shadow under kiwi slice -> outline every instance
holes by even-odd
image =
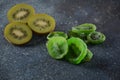
[[[21,45],[26,43],[30,41],[32,37],[32,32],[30,28],[25,24],[23,23],[14,22],[9,24],[5,27],[4,31],[4,35],[7,41],[13,44],[17,45]]]

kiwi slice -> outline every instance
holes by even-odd
[[[58,36],[54,37],[53,37],[48,40],[46,44],[48,52],[51,57],[55,59],[61,59],[67,54],[68,50],[68,46],[67,41],[64,37]]]
[[[72,31],[78,33],[83,33],[88,34],[95,31],[96,29],[96,25],[91,23],[83,23],[83,24],[73,27],[72,26]]]
[[[87,46],[82,39],[74,37],[72,37],[67,40],[69,48],[67,55],[65,55],[65,59],[69,61],[70,63],[77,64],[81,63],[81,62],[85,57],[87,54]]]
[[[81,61],[83,62],[87,62],[91,60],[93,56],[93,54],[88,48],[87,50],[87,54],[83,60]]]
[[[99,32],[95,31],[97,32],[91,32],[87,37],[88,41],[93,44],[99,44],[104,42],[106,38],[106,37],[103,33]]]
[[[55,26],[55,19],[52,17],[46,14],[36,14],[30,17],[32,18],[28,20],[28,24],[33,31],[39,34],[49,33],[50,32],[54,30]]]
[[[53,37],[60,36],[65,38],[66,40],[68,38],[67,34],[63,32],[59,31],[55,31],[53,32],[52,32],[47,35],[47,39],[49,39]]]
[[[14,22],[9,24],[5,27],[4,34],[5,38],[11,43],[17,45],[21,45],[26,43],[30,41],[32,37],[32,32],[30,28],[25,24],[23,23]]]
[[[27,4],[21,3],[23,4],[18,4],[14,6],[8,11],[7,16],[9,21],[12,22],[21,22],[26,23],[30,17],[31,16],[36,13],[35,12],[35,11],[33,7]]]

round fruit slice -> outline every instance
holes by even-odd
[[[48,51],[49,54],[52,58],[57,59],[61,59],[66,55],[68,51],[68,47],[67,40],[63,37],[53,37],[51,38],[50,38],[46,44]]]
[[[72,30],[73,32],[82,33],[88,34],[95,31],[96,29],[96,25],[95,25],[91,23],[85,23],[80,25],[79,25],[75,27],[72,27]]]
[[[33,31],[39,34],[43,34],[48,33],[54,30],[55,26],[55,19],[52,17],[46,14],[36,14],[32,16],[30,20],[29,18],[28,24]]]
[[[100,32],[94,32],[90,33],[87,37],[88,41],[93,44],[99,44],[104,42],[106,38],[104,34]]]
[[[67,34],[63,32],[59,31],[55,31],[50,33],[49,33],[47,37],[47,39],[49,39],[53,37],[60,36],[65,38],[66,40],[68,38]]]
[[[9,24],[5,27],[4,34],[5,38],[11,43],[17,45],[21,45],[26,43],[30,41],[32,37],[32,32],[30,28],[25,24],[23,23],[14,22]]]
[[[68,38],[68,42],[69,50],[66,56],[65,57],[69,62],[74,64],[78,64],[84,59],[87,54],[87,46],[84,42],[84,41],[78,38],[73,37],[69,39]]]
[[[74,33],[71,29],[68,34],[69,37],[77,37],[81,39],[86,43],[88,43],[87,36],[87,34],[83,33],[75,32]]]
[[[36,13],[35,12],[35,11],[33,7],[27,4],[21,3],[23,4],[18,4],[14,6],[8,11],[7,16],[9,21],[12,22],[21,22],[26,23],[30,17],[31,16]]]

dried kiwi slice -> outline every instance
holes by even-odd
[[[87,37],[88,41],[93,44],[99,44],[104,42],[106,38],[104,34],[100,32],[96,32],[98,31],[90,33]]]
[[[84,42],[84,41],[79,38],[78,38],[73,37],[69,38],[67,42],[68,42],[69,49],[67,55],[65,57],[69,62],[74,64],[78,64],[84,59],[87,54],[87,46]]]
[[[93,54],[88,48],[87,53],[87,54],[83,60],[83,62],[87,62],[91,60],[93,56]]]
[[[36,14],[32,16],[30,20],[29,18],[28,24],[33,31],[39,34],[49,33],[50,32],[54,30],[55,26],[55,19],[52,17],[46,14]]]
[[[68,47],[67,40],[63,37],[54,37],[50,38],[46,44],[48,52],[51,57],[55,59],[61,59],[66,55],[68,51]]]
[[[30,41],[32,37],[32,32],[30,28],[25,24],[23,23],[14,22],[9,24],[5,27],[4,34],[5,38],[11,43],[17,45],[21,45],[26,43]]]
[[[26,23],[30,17],[31,16],[36,13],[35,12],[35,11],[33,7],[27,4],[21,3],[23,4],[18,4],[14,6],[8,11],[7,16],[9,21],[12,22],[21,22]]]
[[[80,25],[79,25],[75,27],[72,27],[72,31],[78,33],[83,33],[88,34],[95,31],[96,29],[96,25],[95,25],[91,23],[85,23]]]
[[[47,37],[47,39],[49,39],[53,37],[59,36],[63,37],[67,39],[68,37],[66,33],[59,31],[56,31],[49,33]]]
[[[73,32],[71,29],[68,34],[69,37],[77,37],[81,39],[86,43],[88,43],[87,36],[88,34],[83,33]]]

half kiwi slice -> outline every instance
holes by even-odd
[[[48,33],[53,31],[55,27],[55,19],[53,17],[46,14],[36,14],[30,17],[32,18],[28,20],[28,24],[33,31],[39,34],[43,34]]]
[[[33,7],[27,4],[21,3],[23,4],[18,4],[14,6],[8,11],[7,16],[9,21],[12,22],[17,22],[15,21],[20,22],[26,23],[27,21],[30,17],[31,16],[36,13],[35,12],[35,11]]]
[[[17,45],[21,45],[26,43],[30,41],[32,37],[32,32],[30,28],[25,24],[23,23],[14,22],[9,24],[5,27],[4,34],[5,38],[11,43]]]

